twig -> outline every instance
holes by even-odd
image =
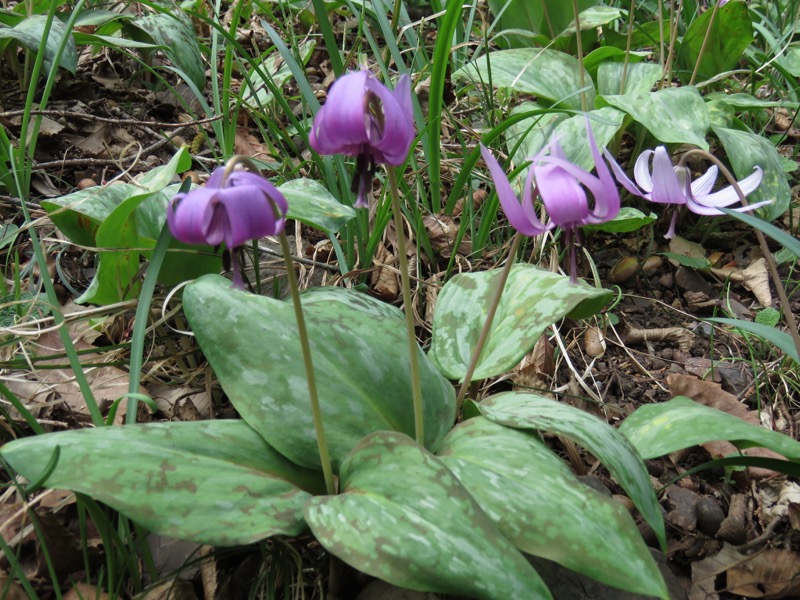
[[[63,118],[76,118],[108,123],[138,127],[149,127],[172,128],[177,129],[210,123],[222,119],[222,115],[180,123],[174,123],[154,121],[142,121],[135,119],[124,119],[109,117],[104,117],[88,113],[75,111],[57,110],[32,110],[29,114],[52,117]],[[14,110],[0,113],[0,118],[9,118],[25,115],[25,110]]]

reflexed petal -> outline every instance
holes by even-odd
[[[666,150],[662,147],[657,148],[653,159],[652,182],[652,190],[650,200],[654,202],[674,204],[685,204],[687,201],[687,194],[668,156]]]
[[[225,172],[225,167],[219,165],[212,173],[208,179],[205,184],[205,188],[218,188],[222,187],[223,181],[223,176]]]
[[[522,199],[522,206],[525,219],[534,227],[544,232],[555,227],[555,224],[551,222],[546,226],[541,223],[535,210],[535,200],[538,195],[538,191],[536,187],[534,176],[535,172],[532,164],[528,170],[528,174],[526,178]]]
[[[365,121],[367,82],[370,75],[366,70],[345,74],[335,81],[331,87],[326,102],[316,115],[309,137],[310,146],[320,154],[332,154],[339,153],[349,155],[359,154],[360,146],[368,142]]]
[[[513,190],[501,166],[489,151],[481,143],[481,153],[490,171],[501,204],[508,220],[515,229],[524,235],[536,236],[547,230],[541,227],[541,223],[533,223],[528,219]]]
[[[410,83],[408,76],[404,76],[399,79],[397,89],[393,92],[389,91],[383,84],[371,77],[366,82],[367,89],[380,99],[384,122],[383,134],[379,140],[370,140],[370,145],[377,151],[375,161],[396,166],[402,165],[405,161],[409,150],[415,136],[413,117],[411,110]],[[407,101],[400,101],[401,94],[407,96]]]
[[[572,227],[585,221],[589,214],[588,203],[586,196],[577,179],[571,175],[565,170],[554,165],[546,164],[534,166],[536,180],[539,192],[549,216],[552,222],[562,227]]]
[[[594,224],[605,222],[614,218],[618,215],[620,208],[620,199],[615,180],[604,160],[598,148],[587,119],[586,125],[588,138],[601,188],[597,191],[588,185],[594,196],[594,208],[591,212],[586,222]]]
[[[639,155],[634,167],[634,178],[639,187],[647,194],[652,193],[653,185],[650,173],[650,157],[655,153],[651,150],[646,150]],[[664,147],[658,147],[657,151],[662,150]]]
[[[222,237],[209,239],[208,231],[212,220],[218,189],[205,187],[195,189],[187,193],[178,194],[168,206],[167,219],[170,231],[175,238],[187,244],[199,244],[216,245],[222,241]]]
[[[695,195],[697,202],[710,207],[728,206],[740,200],[732,186],[728,186],[716,192],[701,196],[697,194]],[[739,187],[745,196],[753,192],[761,182],[763,175],[761,168],[756,166],[754,172],[744,179],[738,182]]]
[[[616,179],[629,193],[642,197],[647,197],[646,193],[639,189],[633,181],[629,178],[625,172],[608,151],[604,149],[603,153],[605,158],[610,165]]]
[[[691,192],[697,197],[707,194],[712,190],[717,178],[718,170],[717,165],[712,165],[705,173],[694,181],[691,185]]]
[[[248,185],[242,185],[223,189],[219,193],[220,204],[224,206],[225,218],[225,243],[228,248],[234,248],[241,245],[248,240],[255,239],[278,233],[283,224],[283,219],[277,219],[274,206],[270,199],[259,187]]]

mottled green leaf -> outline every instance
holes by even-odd
[[[574,15],[572,4],[563,2],[563,0],[541,0],[534,2],[527,0],[489,0],[489,7],[495,19],[494,25],[496,33],[506,30],[524,30],[530,34],[541,35],[548,39],[552,39],[559,35],[573,20]],[[530,37],[521,35],[511,35],[501,38],[501,42],[512,48],[527,48],[531,46]],[[578,0],[578,10],[582,11],[598,3],[598,0]]]
[[[696,88],[687,86],[678,88],[668,88],[645,94],[605,95],[598,97],[598,105],[611,105],[627,113],[636,121],[644,126],[659,141],[667,143],[686,143],[693,144],[707,151],[708,145],[704,137],[710,126],[707,110],[703,100]]]
[[[496,423],[510,427],[541,430],[562,435],[582,445],[596,456],[608,469],[626,491],[633,502],[653,529],[663,546],[665,542],[665,531],[657,499],[641,456],[624,435],[596,417],[569,405],[529,393],[508,392],[492,396],[477,405],[483,415]]]
[[[622,504],[580,483],[562,460],[537,438],[529,433],[495,424],[482,416],[463,422],[448,434],[438,453],[439,458],[457,477],[499,529],[522,551],[546,558],[609,585],[635,593],[667,597],[660,573],[629,512]]]
[[[605,289],[592,287],[582,282],[571,284],[568,278],[525,264],[517,264],[512,268],[477,367],[472,377],[473,381],[502,374],[516,365],[532,348],[545,329],[567,315],[583,318],[599,311],[611,298],[611,292]],[[488,313],[489,304],[500,276],[499,269],[481,272],[455,275],[445,285],[438,296],[433,319],[432,343],[429,356],[443,374],[450,379],[460,380],[464,377]]]
[[[649,93],[654,85],[662,76],[662,67],[656,63],[646,62],[620,62],[605,61],[599,65],[597,77],[598,81],[598,93],[604,95],[615,95],[619,94],[640,95]],[[625,74],[625,83],[624,90],[620,91],[623,73]]]
[[[158,13],[142,16],[130,22],[130,26],[135,27],[143,32],[159,45],[175,67],[179,69],[192,82],[201,90],[205,87],[205,67],[198,42],[197,35],[190,19],[183,11],[177,10],[169,13]]]
[[[209,275],[189,284],[184,291],[184,310],[199,343],[225,391],[243,418],[280,452],[299,465],[319,467],[319,459],[306,378],[292,302],[257,296],[232,288],[229,280]],[[303,304],[328,446],[335,467],[367,433],[379,430],[394,430],[414,435],[414,423],[406,331],[401,313],[395,308],[352,290],[328,288],[319,293],[305,294]],[[418,349],[425,413],[425,445],[435,448],[455,421],[454,390]]]
[[[756,190],[748,196],[748,201],[754,203],[768,200],[772,200],[771,204],[756,210],[765,221],[772,221],[787,211],[791,200],[791,192],[781,158],[775,147],[768,139],[750,132],[714,126],[713,131],[722,144],[735,174],[740,179],[752,174],[754,166],[760,166],[763,171],[762,181]]]
[[[518,161],[534,156],[554,139],[558,140],[568,160],[586,170],[590,171],[594,169],[594,159],[589,146],[586,125],[587,119],[583,114],[569,117],[563,114],[530,117],[523,120],[509,128],[507,143],[510,152],[517,146],[516,157]],[[587,113],[588,119],[596,143],[599,148],[605,147],[619,131],[623,121],[624,113],[609,107]],[[527,103],[516,109],[511,113],[524,112],[532,107]],[[523,181],[527,171],[520,174]]]
[[[535,571],[507,538],[502,535],[449,469],[438,459],[402,434],[378,431],[360,442],[343,463],[340,478],[342,493],[336,496],[315,497],[309,501],[305,511],[306,521],[319,542],[335,555],[359,570],[399,586],[416,590],[464,594],[474,598],[494,600],[551,598],[549,592]]]
[[[499,88],[509,88],[517,91],[536,95],[540,101],[547,100],[556,105],[577,110],[581,109],[579,67],[576,57],[554,50],[535,48],[522,48],[509,50],[495,51],[467,64],[453,73],[453,81],[466,79]],[[593,104],[595,94],[591,77],[585,72],[586,99],[589,105]]]
[[[267,444],[255,431],[239,420],[162,423],[88,429],[35,436],[9,443],[0,449],[0,453],[13,469],[32,481],[37,481],[44,474],[57,448],[61,451],[55,468],[44,483],[47,487],[67,489],[87,494],[109,505],[151,530],[172,537],[213,545],[237,545],[253,542],[276,534],[297,535],[305,529],[302,511],[309,494],[324,491],[320,474],[293,465]]]
[[[356,216],[355,209],[340,203],[319,181],[303,178],[287,181],[278,188],[287,200],[289,207],[287,218],[299,220],[311,226],[329,233],[334,233]]]
[[[59,50],[60,45],[64,42],[65,46],[58,65],[75,75],[77,68],[77,46],[65,24],[57,18],[53,18],[47,39],[44,48],[44,66],[46,73],[50,70]],[[6,27],[0,26],[0,39],[14,39],[35,54],[39,51],[44,33],[47,19],[45,15],[34,14],[25,18],[13,27]]]
[[[625,233],[639,230],[658,219],[654,213],[645,214],[637,209],[630,207],[622,207],[618,215],[612,220],[596,225],[592,225],[583,227],[584,230],[595,231],[603,231],[611,233]]]
[[[594,29],[615,21],[621,17],[625,12],[625,10],[615,7],[599,5],[589,7],[584,10],[580,9],[580,26],[582,31]],[[561,35],[576,34],[575,20],[573,18],[568,26],[562,31]],[[600,0],[595,0],[596,4]]]
[[[768,448],[794,461],[800,461],[800,443],[785,435],[746,422],[732,415],[697,403],[688,398],[679,396],[667,402],[642,406],[633,412],[622,424],[619,429],[646,459],[662,456],[681,449],[712,441],[727,440],[741,448],[760,446]]]
[[[692,72],[696,69],[698,79],[709,79],[721,73],[735,69],[744,51],[753,41],[753,29],[748,6],[743,2],[729,2],[717,10],[715,15],[713,10],[707,10],[692,22],[681,41],[677,55],[678,62],[684,71],[684,79],[688,80]]]

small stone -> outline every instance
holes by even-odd
[[[666,273],[660,277],[657,281],[659,285],[665,288],[672,288],[674,284],[674,277],[672,273]]]
[[[612,493],[605,485],[600,478],[594,475],[582,475],[577,478],[584,484],[605,496],[612,497]]]
[[[697,520],[697,526],[700,531],[711,536],[715,535],[719,529],[724,519],[724,514],[717,501],[708,497],[701,497],[696,506]]]

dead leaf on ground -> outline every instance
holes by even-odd
[[[706,259],[706,251],[701,245],[687,240],[677,235],[669,240],[669,251],[674,254],[694,259]],[[670,261],[673,265],[678,266],[678,262],[671,258]]]
[[[767,549],[749,557],[745,557],[727,571],[727,590],[732,593],[742,595],[749,598],[761,598],[775,600],[786,598],[797,598],[800,593],[800,554],[783,549]]]
[[[162,413],[172,420],[191,421],[199,420],[211,414],[211,398],[205,390],[199,390],[186,387],[178,387],[161,384],[150,384],[150,390],[151,396]]]
[[[393,256],[381,242],[376,251],[374,257],[374,262],[378,267],[372,271],[370,279],[374,293],[384,301],[391,302],[395,300],[399,293],[399,288],[398,277],[396,267],[394,262],[396,257]]]
[[[553,376],[555,368],[553,346],[547,337],[543,335],[537,341],[533,348],[511,372],[511,380],[515,385],[535,389],[547,389],[549,380]]]
[[[23,589],[15,580],[11,579],[5,571],[0,570],[0,596],[5,600],[28,600],[28,594]]]
[[[137,597],[137,600],[197,600],[192,584],[186,580],[176,579],[159,584]]]
[[[442,258],[450,258],[458,233],[458,227],[452,217],[443,214],[437,215],[428,214],[423,217],[423,224],[427,232],[432,248],[439,253]],[[465,236],[458,245],[456,252],[463,255],[469,254],[470,250],[470,242]]]
[[[752,262],[746,269],[732,268],[710,269],[714,274],[725,279],[729,279],[734,282],[743,284],[745,288],[752,292],[759,304],[763,307],[768,307],[772,306],[772,299],[770,287],[770,279],[766,264],[766,260],[762,257]]]
[[[686,396],[699,403],[729,414],[753,425],[761,426],[758,411],[751,411],[734,396],[724,391],[720,384],[700,380],[695,377],[678,374],[671,374],[666,378],[672,396]],[[715,459],[725,457],[739,452],[732,443],[722,440],[718,440],[702,444],[703,448]],[[764,447],[744,448],[743,455],[785,460],[786,458]],[[774,476],[774,471],[756,467],[748,467],[748,472],[752,478],[762,478]]]
[[[242,155],[257,159],[265,160],[272,157],[271,149],[261,141],[245,127],[237,127],[234,143],[234,154]]]
[[[78,583],[68,592],[62,597],[62,600],[107,600],[109,595],[93,585],[85,583]]]

